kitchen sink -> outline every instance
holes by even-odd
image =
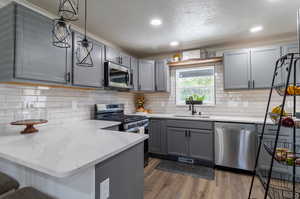
[[[195,118],[210,118],[210,116],[208,115],[194,115],[180,114],[175,114],[174,117],[180,117]]]

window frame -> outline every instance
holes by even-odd
[[[213,103],[208,103],[200,105],[196,105],[194,106],[205,107],[212,107],[216,106],[216,74],[215,65],[208,65],[204,66],[197,66],[181,68],[176,68],[175,71],[175,105],[178,107],[185,107],[189,105],[183,104],[177,104],[177,90],[178,86],[177,85],[177,81],[178,71],[184,71],[191,70],[204,69],[202,70],[209,69],[213,69],[213,78],[214,86],[213,84],[214,92],[214,96]]]

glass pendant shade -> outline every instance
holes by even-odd
[[[63,18],[59,18],[61,19],[55,19],[53,22],[52,39],[53,45],[57,47],[64,48],[69,48],[71,47],[70,43],[71,39],[71,33],[69,25],[67,24]]]
[[[79,0],[59,0],[59,8],[58,15],[62,17],[66,20],[70,21],[74,21],[78,20],[78,12]]]
[[[82,40],[77,42],[77,46],[76,53],[77,63],[75,63],[79,66],[86,67],[93,67],[93,61],[91,56],[91,52],[93,49],[93,43],[89,41],[85,38]]]

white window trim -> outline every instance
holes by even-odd
[[[209,69],[213,68],[214,72],[214,99],[212,104],[195,105],[195,107],[215,107],[216,105],[216,82],[215,65],[211,65],[209,66],[197,66],[181,68],[176,68],[174,72],[175,72],[175,104],[176,107],[187,107],[190,105],[182,104],[177,104],[177,71],[190,69],[191,70],[196,70],[200,68],[203,69]]]

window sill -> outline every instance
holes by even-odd
[[[214,107],[217,105],[215,104],[205,104],[201,105],[194,105],[194,107]],[[189,108],[189,105],[177,105],[176,103],[176,107],[185,107]]]

